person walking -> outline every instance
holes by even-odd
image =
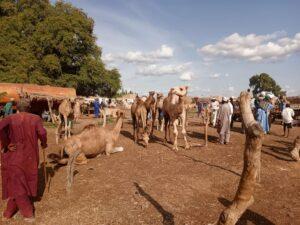
[[[224,97],[222,99],[222,103],[218,112],[217,117],[217,124],[219,136],[220,136],[219,139],[220,144],[228,144],[230,140],[230,120],[233,112],[231,106],[229,105],[228,98]]]
[[[100,105],[99,98],[96,98],[94,102],[94,112],[95,118],[99,118],[100,116]]]
[[[32,198],[37,196],[38,180],[39,152],[38,139],[41,141],[41,148],[47,148],[47,133],[42,124],[42,120],[39,116],[27,113],[29,106],[28,102],[20,100],[20,101],[17,105],[17,109],[19,113],[8,116],[1,121],[0,122],[1,152],[1,163],[2,185],[2,195],[3,199],[8,199],[7,203],[7,207],[3,214],[2,221],[9,220],[19,210],[21,214],[26,222],[34,222],[34,211]]]
[[[293,109],[289,107],[291,106],[290,105],[288,102],[282,112],[283,128],[284,132],[284,136],[287,137],[289,136],[290,130],[291,129],[292,129],[293,118],[295,114]]]

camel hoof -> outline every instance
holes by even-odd
[[[189,145],[185,146],[185,150],[189,150],[191,147],[192,146]]]
[[[172,149],[177,152],[178,152],[178,148],[177,147],[173,147]]]

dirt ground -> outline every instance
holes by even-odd
[[[40,183],[40,200],[35,202],[36,214],[36,224],[55,225],[81,225],[98,224],[112,225],[117,224],[128,225],[143,224],[186,225],[207,224],[216,221],[220,213],[230,202],[233,198],[237,188],[243,166],[244,136],[241,132],[240,123],[236,123],[231,133],[231,143],[227,145],[217,145],[217,133],[215,129],[209,127],[209,147],[194,147],[190,150],[183,150],[184,141],[181,135],[179,141],[181,147],[177,153],[173,151],[170,144],[163,145],[163,133],[155,130],[155,136],[147,149],[140,145],[136,145],[132,140],[132,129],[129,118],[126,118],[117,146],[124,146],[124,152],[114,154],[110,156],[101,155],[97,158],[91,159],[87,165],[76,166],[76,174],[72,191],[68,196],[65,189],[66,179],[66,167],[61,167],[53,172],[49,165],[48,172],[52,174],[50,186],[44,189],[42,177]],[[262,151],[262,160],[261,181],[255,191],[255,202],[243,215],[238,224],[243,225],[249,224],[262,225],[296,225],[300,224],[300,163],[292,161],[289,155],[294,138],[300,134],[300,127],[293,128],[292,135],[288,138],[282,137],[282,126],[278,124],[272,126],[270,135],[265,136]],[[194,116],[190,117],[188,131],[189,140],[194,144],[203,144],[203,128],[200,124],[199,119]],[[55,143],[53,127],[47,127],[49,142],[48,152],[58,152],[59,148]],[[2,224],[23,224],[23,220],[17,219]],[[4,209],[6,201],[1,201],[0,210]]]

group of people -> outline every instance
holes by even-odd
[[[219,143],[222,144],[228,144],[230,140],[230,130],[232,122],[233,108],[233,98],[228,99],[227,97],[223,97],[221,103],[218,102],[216,98],[212,98],[210,103],[205,103],[198,101],[197,104],[198,112],[198,116],[200,116],[206,107],[210,107],[211,115],[210,120],[210,124],[214,127],[216,127],[219,135]]]

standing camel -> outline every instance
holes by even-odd
[[[144,102],[137,96],[136,101],[132,104],[131,108],[131,112],[133,127],[133,132],[134,140],[137,144],[139,133],[139,128],[141,124],[143,129],[142,138],[147,148],[148,145],[149,137],[147,129],[147,110]]]
[[[148,121],[148,116],[151,111],[152,123],[151,121],[150,136],[154,135],[153,134],[153,130],[156,116],[156,101],[154,97],[155,93],[154,91],[150,91],[149,94],[149,95],[145,101],[145,106],[147,110],[147,119]]]
[[[58,119],[58,125],[56,131],[56,142],[58,145],[58,142],[60,135],[62,127],[62,121],[63,123],[64,121],[65,129],[64,138],[65,140],[69,137],[71,136],[71,122],[70,117],[73,113],[72,105],[70,100],[68,99],[64,99],[59,106],[58,110],[59,114]],[[63,122],[61,119],[61,117],[63,117]]]
[[[79,119],[81,115],[81,104],[79,99],[77,99],[75,100],[74,109],[74,122],[78,122]]]
[[[158,116],[157,130],[163,131],[164,124],[163,123],[163,105],[164,97],[162,93],[157,93],[156,110],[156,112]]]
[[[165,143],[167,140],[167,134],[169,131],[169,139],[170,137],[170,126],[173,125],[173,132],[175,136],[174,138],[173,149],[174,150],[178,151],[177,140],[178,136],[178,132],[177,127],[180,119],[182,122],[182,133],[184,137],[185,145],[185,149],[189,149],[191,147],[190,146],[187,140],[186,127],[186,117],[187,115],[183,97],[187,95],[187,91],[188,87],[186,86],[180,86],[178,87],[171,88],[167,98],[164,99],[163,104],[163,109],[165,124]]]

